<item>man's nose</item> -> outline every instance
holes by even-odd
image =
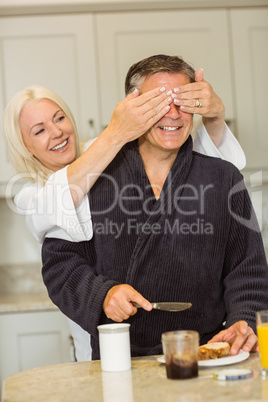
[[[165,115],[173,119],[176,119],[180,117],[180,110],[179,106],[177,106],[172,102],[170,105],[170,109],[168,113]]]

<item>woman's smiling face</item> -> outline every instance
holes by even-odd
[[[52,171],[56,171],[64,167],[74,161],[76,154],[76,141],[75,132],[72,124],[69,119],[56,103],[48,99],[43,99],[39,101],[30,103],[24,106],[20,114],[19,122],[24,143],[29,152],[41,162],[45,166]]]

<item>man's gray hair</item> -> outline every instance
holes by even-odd
[[[138,62],[131,66],[126,76],[125,83],[125,91],[126,95],[132,92],[135,88],[139,88],[145,78],[153,75],[160,72],[175,73],[179,73],[184,74],[189,77],[190,82],[195,82],[195,71],[191,65],[190,65],[181,58],[177,56],[171,56],[159,54],[144,59]]]

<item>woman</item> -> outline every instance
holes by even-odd
[[[181,89],[181,93],[171,94],[161,87],[141,95],[136,90],[117,105],[109,125],[84,153],[80,155],[77,130],[73,116],[67,105],[57,95],[45,88],[38,86],[31,86],[17,93],[8,104],[4,116],[4,130],[15,168],[18,172],[28,176],[29,180],[14,200],[20,212],[26,216],[27,225],[36,240],[42,242],[45,237],[57,237],[72,241],[82,241],[91,239],[93,235],[89,204],[86,195],[103,170],[104,170],[124,144],[142,135],[168,111],[170,103],[180,101],[180,107],[190,108],[189,112],[200,112],[187,98],[188,90]],[[224,108],[220,99],[204,81],[197,83],[198,97],[207,107],[202,113],[213,131],[215,116],[222,114]],[[76,349],[76,357],[78,361],[90,359],[90,348],[89,335],[74,323],[70,322]],[[232,152],[229,159],[236,159],[238,154],[243,163],[238,167],[243,167],[244,153],[226,126],[225,131],[213,139],[224,150],[228,153],[230,148]],[[196,125],[195,150],[201,152],[208,147],[212,155],[223,157],[213,143],[201,122]]]

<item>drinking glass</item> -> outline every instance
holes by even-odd
[[[179,331],[172,331],[163,333],[162,336],[163,352],[164,350],[166,368],[167,378],[172,379],[184,379],[193,378],[198,376],[198,356],[199,340],[199,336],[198,332],[194,331],[186,331],[183,330]]]
[[[268,376],[268,310],[264,310],[256,313],[256,318],[257,332],[259,343],[260,350],[261,370],[263,377]]]

